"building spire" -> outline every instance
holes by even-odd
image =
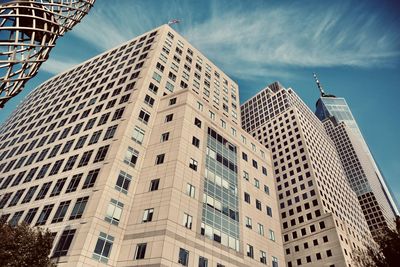
[[[314,71],[313,75],[318,88],[320,92],[321,97],[322,96],[325,96],[325,93],[321,84],[319,81],[317,76],[315,72]]]

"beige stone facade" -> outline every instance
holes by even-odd
[[[48,228],[54,233],[54,245],[51,255],[60,266],[284,266],[285,262],[270,152],[240,127],[238,85],[233,81],[169,26],[164,25],[83,63],[43,83],[24,100],[0,129],[0,217],[14,224],[24,221],[30,225]]]
[[[285,89],[278,83],[273,83],[243,104],[241,108],[242,124],[243,128],[255,137],[271,151],[281,220],[286,262],[288,267],[297,266],[353,266],[352,257],[355,249],[363,248],[365,243],[371,241],[371,237],[356,195],[349,186],[341,163],[333,142],[326,133],[323,125],[292,89]]]

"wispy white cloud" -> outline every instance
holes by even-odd
[[[128,0],[130,1],[118,0],[120,1],[115,1],[111,4],[98,1],[88,15],[84,18],[83,22],[76,26],[72,32],[73,35],[88,42],[92,45],[101,50],[105,50],[113,47],[151,29],[158,19],[156,15],[151,13],[157,13],[157,10],[151,10],[145,7],[144,2]]]
[[[43,71],[47,72],[51,74],[57,74],[69,69],[75,66],[79,63],[80,63],[79,60],[75,60],[64,58],[53,58],[51,55],[48,60],[41,66],[41,71]]]
[[[377,29],[376,16],[367,14],[361,10],[355,17],[348,13],[348,7],[331,7],[327,10],[311,10],[299,5],[294,5],[267,9],[247,10],[240,7],[236,9],[227,10],[211,17],[201,24],[190,26],[184,33],[190,41],[238,75],[242,77],[247,75],[254,76],[262,75],[264,70],[275,71],[275,74],[287,75],[284,68],[291,67],[322,67],[343,66],[370,67],[378,65],[390,65],[396,57],[400,55],[398,48],[399,36],[390,29]]]
[[[193,7],[194,2],[183,2],[171,1],[145,5],[148,2],[119,0],[111,5],[98,2],[95,7],[82,23],[74,29],[73,34],[102,50],[108,49],[160,24],[177,15],[184,20],[178,28],[187,39],[230,74],[243,79],[253,79],[267,74],[278,77],[289,77],[288,67],[326,67],[343,66],[366,67],[389,65],[399,57],[400,34],[395,29],[385,28],[379,24],[378,14],[371,14],[361,6],[355,8],[349,5],[331,3],[329,7],[301,3],[288,5],[261,5],[257,8],[246,8],[247,0],[230,5],[224,3],[212,1],[202,7],[204,13],[202,18],[198,17],[199,10]]]
[[[74,28],[72,34],[88,42],[92,45],[102,50],[110,48],[123,42],[128,37],[123,35],[123,30],[124,26],[121,21],[122,15],[117,16],[114,11],[115,11],[111,4],[109,9],[104,8],[95,6],[84,20],[84,21]]]

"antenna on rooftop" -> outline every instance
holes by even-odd
[[[182,21],[179,19],[173,19],[169,21],[168,24],[170,26],[174,24],[178,24]]]
[[[320,92],[321,96],[325,96],[325,93],[321,84],[320,81],[319,81],[317,76],[315,72],[314,71],[313,75],[318,88]]]

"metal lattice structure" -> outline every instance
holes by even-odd
[[[51,50],[55,45],[57,38],[74,27],[89,11],[96,0],[12,0],[0,5],[0,108],[2,108],[7,101],[21,92],[26,82],[37,74],[38,70],[41,65],[48,57]]]

